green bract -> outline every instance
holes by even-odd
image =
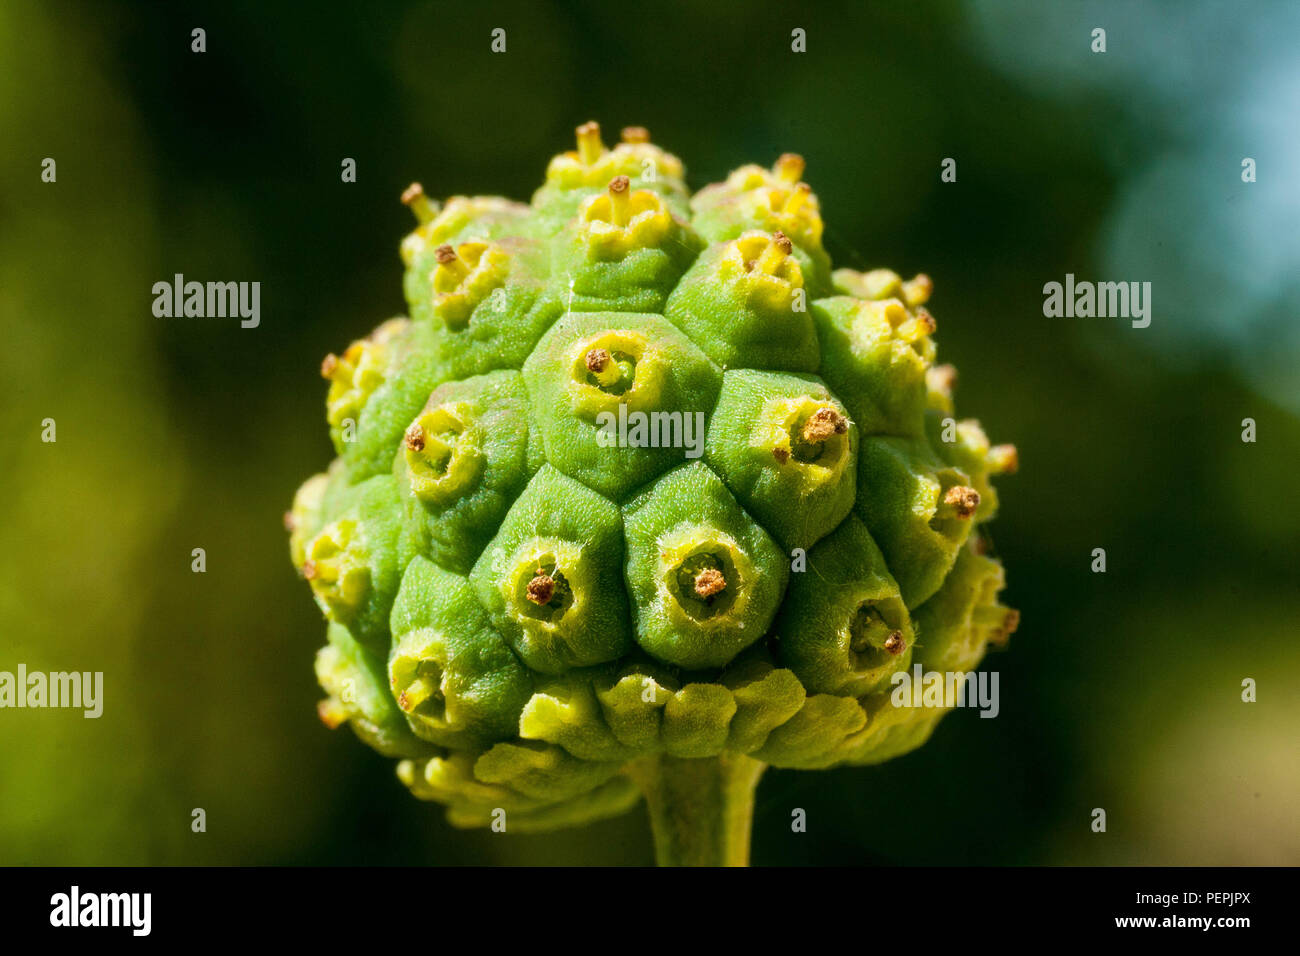
[[[1015,448],[991,445],[977,422],[954,418],[952,366],[935,366],[929,278],[831,268],[817,198],[802,180],[804,161],[787,153],[770,170],[748,165],[691,196],[681,163],[631,127],[611,150],[590,123],[579,128],[577,149],[554,158],[530,206],[491,197],[454,197],[439,207],[415,185],[403,196],[420,223],[401,245],[410,317],[390,320],[325,363],[327,424],[339,458],[300,488],[287,519],[292,557],[330,623],[317,663],[326,724],[350,723],[365,743],[398,760],[398,776],[417,796],[446,803],[453,823],[528,830],[580,824],[647,800],[662,862],[744,862],[753,789],[763,768],[874,764],[921,745],[945,708],[895,706],[890,691],[911,670],[968,672],[1015,628],[1016,614],[997,602],[1004,576],[981,528],[998,506],[989,476],[1016,469]]]

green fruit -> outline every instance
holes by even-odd
[[[445,803],[452,823],[525,831],[583,824],[647,799],[663,863],[744,863],[754,788],[763,768],[874,764],[922,745],[945,709],[896,706],[891,688],[912,668],[967,673],[1014,629],[1017,615],[997,602],[1005,578],[981,528],[998,506],[990,476],[1016,469],[1015,448],[990,445],[977,421],[955,419],[952,366],[936,366],[928,277],[834,269],[822,244],[822,218],[798,156],[783,155],[771,170],[749,165],[691,196],[681,163],[633,127],[609,150],[594,123],[584,125],[575,151],[557,155],[529,206],[493,197],[454,197],[439,208],[415,185],[403,196],[419,223],[401,245],[409,313],[325,360],[327,421],[338,458],[299,489],[288,516],[291,555],[329,622],[316,673],[328,695],[319,712],[330,727],[348,723],[372,748],[399,759],[398,776],[418,797]]]

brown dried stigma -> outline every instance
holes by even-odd
[[[409,208],[421,224],[431,221],[436,214],[436,210],[430,200],[425,194],[420,183],[414,182],[401,193],[401,202]]]
[[[417,421],[407,428],[404,437],[404,442],[406,447],[411,450],[417,452],[422,451],[425,446],[425,441],[423,429]]]
[[[1014,474],[1019,468],[1018,450],[1014,444],[1001,444],[990,449],[986,459],[988,466],[996,473]]]
[[[696,576],[694,584],[694,591],[701,598],[706,600],[726,589],[726,581],[721,571],[713,568],[706,568]]]
[[[586,166],[590,166],[597,162],[605,151],[600,135],[600,125],[593,121],[584,124],[576,128],[577,155],[581,163]]]
[[[941,364],[927,369],[926,374],[927,385],[931,390],[936,391],[946,396],[951,396],[957,381],[957,368],[950,364]]]
[[[805,421],[802,432],[803,439],[810,444],[817,444],[828,440],[832,435],[846,433],[848,426],[848,420],[834,408],[824,407],[814,413]]]
[[[554,596],[555,590],[555,580],[538,568],[537,573],[529,582],[526,588],[526,596],[530,601],[539,606],[544,606],[550,603]]]
[[[956,485],[948,489],[943,501],[954,508],[956,515],[960,518],[968,518],[972,516],[980,503],[980,495],[976,490],[967,486]]]

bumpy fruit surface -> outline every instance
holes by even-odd
[[[349,723],[365,742],[399,761],[397,775],[418,797],[445,802],[453,822],[471,827],[504,818],[512,831],[571,825],[623,811],[646,794],[663,857],[692,858],[689,804],[752,788],[763,766],[810,768],[877,763],[922,745],[945,710],[892,705],[893,675],[908,670],[968,672],[1015,627],[1015,613],[997,603],[1004,576],[982,529],[997,507],[989,476],[1015,469],[1015,448],[991,445],[976,421],[954,419],[951,366],[936,366],[928,277],[834,269],[822,244],[823,218],[798,156],[783,155],[770,170],[750,165],[691,195],[681,162],[634,127],[610,150],[594,123],[579,127],[577,149],[555,157],[529,206],[494,197],[454,197],[439,206],[414,185],[403,196],[419,223],[401,245],[409,313],[325,360],[328,426],[339,457],[300,488],[288,517],[292,557],[328,620],[326,645],[316,657],[326,724]],[[694,858],[743,859],[736,847],[695,848]]]

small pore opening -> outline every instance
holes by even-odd
[[[860,604],[851,617],[849,624],[849,646],[858,668],[869,669],[881,666],[901,654],[907,645],[901,630],[889,623],[874,602],[867,601]]]
[[[426,458],[431,472],[439,477],[445,476],[450,462],[454,453],[454,446],[458,436],[449,435],[435,446],[431,454],[427,454]]]
[[[455,450],[455,446],[459,436],[453,433],[447,433],[442,435],[432,436],[432,440],[426,440],[420,448],[422,468],[427,477],[440,478],[445,477]]]
[[[964,483],[964,477],[955,472],[943,472],[938,475],[940,483],[940,492],[934,515],[929,522],[929,527],[943,536],[953,540],[960,538],[967,529],[981,501],[978,491]]]
[[[522,613],[539,620],[556,621],[561,618],[573,603],[572,589],[563,572],[557,569],[553,556],[538,561],[530,574],[523,574],[520,579],[521,591],[517,605]]]
[[[680,605],[695,620],[703,620],[725,613],[734,603],[739,584],[738,573],[725,550],[702,549],[692,554],[678,565],[672,575],[673,590]]]
[[[836,409],[830,406],[825,406],[808,414],[801,415],[789,429],[791,455],[797,462],[808,463],[818,462],[825,465],[834,465],[845,452],[849,420]]]
[[[440,722],[445,716],[446,701],[441,688],[443,670],[436,660],[429,659],[421,659],[416,664],[405,687],[399,692],[397,699],[400,708],[406,713]]]
[[[610,351],[603,348],[594,348],[585,355],[586,383],[609,394],[616,395],[623,395],[634,386],[637,361],[634,355],[618,350]]]
[[[411,425],[403,438],[407,449],[415,455],[411,465],[426,477],[440,479],[446,475],[456,451],[464,427],[463,423],[444,410],[440,409]]]

